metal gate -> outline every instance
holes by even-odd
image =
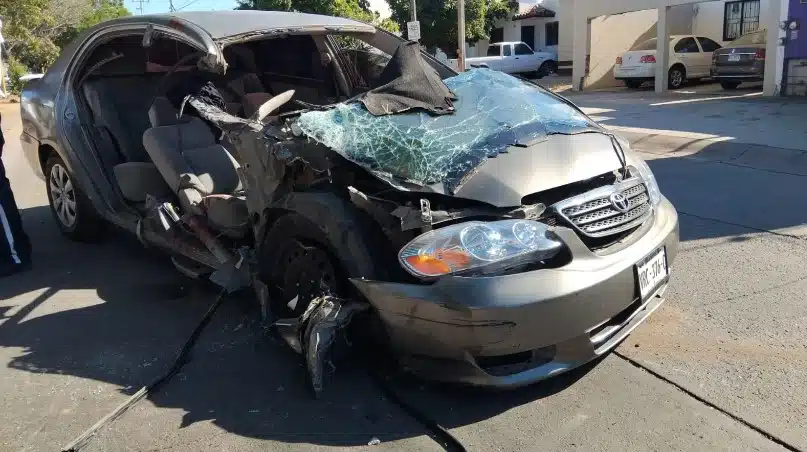
[[[723,38],[724,41],[731,41],[745,34],[755,31],[759,29],[760,13],[761,7],[760,0],[741,0],[737,1],[726,2],[725,7],[725,16]]]

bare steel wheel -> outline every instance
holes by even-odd
[[[294,239],[288,246],[282,257],[282,291],[286,303],[296,298],[294,306],[286,306],[295,316],[303,313],[312,299],[328,291],[335,291],[336,273],[329,255],[320,247],[316,245],[306,245]]]
[[[50,206],[57,224],[61,232],[70,239],[81,241],[90,241],[97,240],[103,230],[104,223],[93,209],[89,201],[74,181],[72,176],[64,162],[58,155],[54,154],[47,160],[44,172],[47,178],[47,193]]]

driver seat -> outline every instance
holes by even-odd
[[[217,143],[210,129],[201,119],[189,116],[178,118],[178,111],[166,98],[157,97],[149,110],[149,119],[152,126],[143,133],[143,146],[166,182],[177,196],[183,211],[205,216],[213,229],[232,237],[242,237],[246,231],[249,215],[238,172],[240,165],[224,147]]]

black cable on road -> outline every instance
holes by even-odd
[[[223,302],[226,291],[226,286],[219,294],[188,338],[168,371],[149,384],[143,387],[121,404],[68,444],[62,448],[60,452],[78,452],[85,447],[100,430],[121,416],[138,402],[159,389],[178,373],[189,360],[189,355],[201,334]],[[391,386],[386,376],[382,376],[376,371],[371,371],[371,375],[377,385],[388,398],[396,404],[407,414],[426,428],[430,437],[448,452],[466,452],[464,445],[445,428],[421,411],[404,400]]]
[[[370,374],[376,384],[388,398],[396,404],[408,415],[426,428],[430,437],[448,452],[466,452],[466,449],[462,443],[442,425],[411,404],[407,402],[393,389],[386,376],[382,375],[376,371],[371,371]]]
[[[175,376],[189,360],[189,354],[204,329],[209,323],[213,315],[222,304],[226,290],[226,286],[219,294],[183,346],[172,365],[167,372],[139,390],[128,399],[60,450],[64,452],[77,452],[84,448],[97,433],[101,429],[118,418],[139,401],[146,397],[151,393],[157,390]]]

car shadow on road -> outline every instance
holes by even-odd
[[[646,161],[655,174],[662,193],[671,201],[678,211],[680,224],[680,238],[682,242],[702,239],[721,238],[739,242],[749,235],[767,231],[803,237],[807,234],[807,198],[802,195],[807,189],[807,153],[760,146],[714,142],[700,148],[696,153],[679,156],[666,156]],[[677,149],[669,149],[670,153],[675,153]]]
[[[112,231],[100,244],[77,244],[60,237],[46,206],[23,210],[24,223],[34,244],[34,270],[2,280],[0,291],[4,317],[0,324],[0,346],[22,349],[7,365],[12,369],[70,379],[56,380],[73,394],[93,394],[97,381],[117,385],[122,396],[131,394],[169,368],[181,346],[218,293],[213,288],[178,275],[165,257],[145,249],[128,235]],[[308,389],[306,372],[299,357],[258,323],[258,309],[249,293],[228,299],[205,331],[182,372],[148,400],[159,408],[180,408],[184,414],[179,422],[175,415],[142,402],[103,432],[107,444],[115,444],[114,436],[125,438],[129,447],[151,448],[150,440],[201,421],[208,421],[230,433],[251,438],[320,445],[365,445],[373,436],[384,442],[424,435],[424,428],[386,398],[368,375],[368,362],[340,363],[321,399],[314,399]],[[489,396],[490,392],[426,384],[406,377],[398,387],[406,396],[447,428],[469,425],[563,390],[585,375],[591,365],[533,387]],[[84,395],[71,416],[97,404],[90,395]],[[109,411],[125,398],[105,398]],[[136,443],[143,431],[155,433],[141,444]],[[89,428],[97,419],[87,417],[80,422]]]

